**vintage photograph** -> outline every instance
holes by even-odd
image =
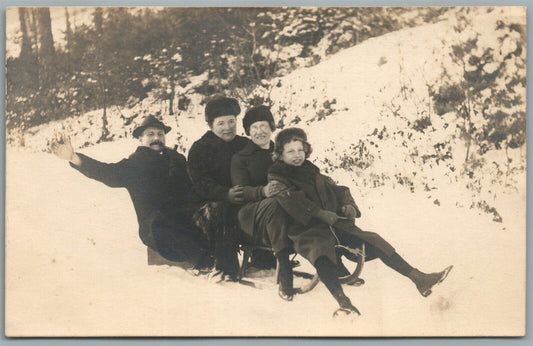
[[[526,120],[527,30],[525,6],[487,7],[10,7],[6,9],[5,182],[5,336],[10,337],[430,337],[524,336],[526,331]]]

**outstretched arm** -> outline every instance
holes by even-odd
[[[52,153],[61,159],[67,160],[76,166],[81,166],[82,164],[81,158],[74,152],[72,145],[69,139],[63,138],[62,142],[55,142],[51,145],[50,150],[51,148]]]
[[[74,152],[73,148],[69,140],[63,137],[60,142],[56,142],[51,145],[51,149],[52,153],[61,159],[69,161],[71,166],[89,178],[97,180],[111,187],[125,187],[129,182],[133,182],[136,178],[136,173],[128,164],[128,160],[126,159],[116,163],[104,163],[93,159],[87,156]]]

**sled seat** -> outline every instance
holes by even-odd
[[[177,262],[168,260],[163,257],[157,252],[149,247],[147,247],[147,263],[149,266],[154,265],[164,265],[180,267],[186,269],[193,266],[188,262]]]

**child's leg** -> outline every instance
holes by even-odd
[[[402,257],[395,252],[392,256],[387,256],[384,252],[370,244],[366,244],[366,250],[367,254],[372,258],[380,258],[383,263],[397,272],[404,276],[408,277],[413,268],[409,263],[405,261]]]
[[[314,265],[316,269],[320,279],[325,285],[330,292],[339,304],[340,308],[349,312],[355,312],[360,315],[358,309],[353,306],[349,298],[345,295],[343,291],[337,275],[337,266],[326,256],[321,256],[315,261]]]
[[[367,243],[366,246],[366,250],[367,258],[380,258],[384,264],[393,269],[397,272],[409,278],[414,283],[421,294],[426,298],[431,292],[431,288],[435,285],[443,281],[453,266],[450,266],[440,272],[427,274],[419,271],[418,269],[414,268],[396,252],[389,256],[379,248]],[[347,234],[343,236],[343,244],[350,247],[360,244],[360,239],[353,235]]]

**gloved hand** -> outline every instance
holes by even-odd
[[[269,181],[267,185],[263,187],[263,195],[267,198],[271,197],[276,195],[287,188],[284,184],[278,181],[274,180],[270,181]]]
[[[347,217],[347,218],[351,220],[355,220],[356,216],[356,210],[352,205],[346,204],[348,205],[344,205],[341,210],[342,210],[343,215]]]
[[[327,210],[321,209],[317,214],[316,216],[322,221],[331,226],[336,223],[338,219],[338,215],[335,213]]]
[[[244,201],[244,196],[243,187],[239,185],[236,185],[229,189],[228,194],[228,199],[231,203],[238,204],[245,202]]]

